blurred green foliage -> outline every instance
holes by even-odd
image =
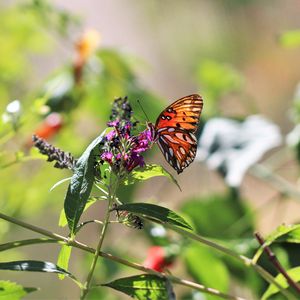
[[[184,255],[185,260],[187,269],[194,279],[195,281],[200,283],[205,286],[209,286],[218,290],[225,293],[229,292],[230,275],[225,264],[221,261],[219,256],[214,253],[210,249],[205,246],[200,245],[193,243],[185,250]],[[212,299],[217,299],[218,297],[208,295],[204,297],[209,300]]]
[[[200,63],[197,70],[197,78],[202,92],[205,100],[205,106],[204,115],[210,117],[215,116],[220,114],[219,105],[223,97],[228,94],[241,91],[244,85],[244,79],[241,73],[239,72],[231,65],[211,60],[205,60]]]
[[[287,48],[291,48],[298,47],[300,46],[300,30],[289,30],[291,31],[286,31],[282,33],[279,37],[279,43],[283,46]]]
[[[4,106],[8,101],[24,92],[25,86],[32,74],[31,61],[30,63],[29,54],[36,54],[42,52],[49,51],[51,48],[51,41],[48,36],[44,34],[33,11],[29,10],[24,10],[19,7],[4,7],[1,4],[0,15],[0,26],[1,30],[0,41],[1,45],[0,54],[0,87],[1,109],[4,110]]]
[[[211,237],[224,239],[231,238],[247,237],[251,236],[254,230],[254,223],[253,216],[248,207],[246,206],[245,201],[234,196],[230,192],[226,195],[210,195],[206,197],[187,199],[184,203],[181,209],[184,213],[190,217],[196,229],[200,234]],[[217,218],[217,222],[212,222],[211,219],[213,215]],[[218,213],[222,210],[222,214]]]

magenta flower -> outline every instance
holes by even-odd
[[[121,175],[130,172],[135,168],[145,166],[145,162],[143,156],[140,154],[146,151],[152,146],[154,139],[150,128],[145,130],[136,136],[131,133],[135,129],[136,123],[132,122],[132,110],[127,98],[122,99],[117,99],[114,104],[112,114],[107,126],[115,128],[106,135],[106,141],[104,147],[105,151],[101,155],[101,160],[102,160],[110,164],[114,172]]]
[[[119,120],[113,120],[115,121],[110,121],[107,123],[108,127],[115,127],[119,126],[119,122],[120,124]]]
[[[113,130],[111,131],[106,135],[106,139],[109,141],[110,141],[116,136],[116,132],[117,131]]]
[[[101,156],[101,159],[108,162],[108,163],[112,163],[113,155],[111,152],[103,152]]]

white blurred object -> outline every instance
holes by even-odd
[[[167,233],[164,227],[160,225],[156,225],[151,228],[150,233],[153,237],[165,237]]]
[[[226,183],[232,187],[238,187],[241,183],[245,174],[250,167],[261,159],[264,154],[271,149],[280,145],[282,141],[282,137],[278,126],[260,115],[253,115],[246,118],[244,122],[239,122],[231,119],[223,118],[212,118],[206,123],[201,136],[199,140],[198,145],[196,160],[205,161],[210,169],[215,169],[222,170],[224,174]]]
[[[22,108],[21,103],[19,100],[15,100],[11,102],[6,106],[6,109],[2,116],[2,119],[4,123],[9,123],[9,122],[13,124],[13,126],[16,126],[18,122],[22,112]]]

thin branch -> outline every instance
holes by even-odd
[[[256,231],[255,236],[256,238],[262,247],[264,251],[269,258],[270,261],[277,270],[279,272],[284,276],[291,287],[299,294],[300,294],[300,287],[289,275],[278,260],[275,254],[270,248],[269,246],[265,245],[265,241],[261,235],[257,232]]]
[[[182,285],[199,290],[200,290],[199,287],[201,286],[201,291],[206,293],[220,297],[224,299],[237,300],[245,300],[244,298],[228,295],[221,292],[213,288],[208,288],[202,285],[196,284],[193,282],[175,277],[170,275],[165,275],[165,277],[169,279],[172,282],[176,284]]]
[[[292,184],[288,181],[265,166],[261,164],[256,164],[250,169],[250,173],[256,177],[257,177],[269,183],[276,189],[282,193],[282,195],[287,195],[291,197],[295,198],[300,201],[300,191]]]
[[[52,243],[56,243],[60,242],[54,239],[46,238],[34,238],[32,239],[20,240],[6,243],[0,245],[0,252],[24,246],[31,245],[39,244]]]
[[[99,220],[90,220],[83,222],[78,225],[76,229],[76,233],[78,233],[82,228],[83,227],[88,224],[93,223],[99,224],[103,225],[103,222]]]

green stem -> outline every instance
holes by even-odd
[[[292,295],[285,290],[281,285],[276,282],[272,275],[271,275],[260,266],[252,263],[251,259],[237,254],[231,250],[214,243],[203,238],[197,235],[178,228],[179,227],[173,227],[167,224],[163,224],[163,225],[172,229],[185,236],[205,244],[241,261],[247,266],[252,266],[255,271],[263,278],[268,282],[274,284],[280,291],[284,295],[289,299],[295,299]],[[96,250],[84,244],[60,235],[35,226],[16,219],[8,216],[4,214],[0,213],[0,218],[17,225],[22,227],[49,237],[58,241],[60,241],[79,249],[95,254]],[[143,267],[143,266],[133,262],[128,261],[122,258],[111,255],[113,254],[106,253],[99,251],[99,256],[103,257],[116,262],[141,271],[159,276],[166,276],[168,279],[168,275],[162,274],[151,269]],[[197,290],[204,292],[203,286],[197,284],[189,281],[178,282],[182,279],[175,277],[171,276],[170,280],[175,283],[192,287]],[[179,279],[176,282],[175,278]],[[187,285],[187,282],[191,284]],[[25,243],[26,245],[29,243]],[[1,252],[1,246],[0,249]]]
[[[200,291],[199,286],[201,286],[201,292],[202,292],[216,296],[217,296],[224,299],[235,300],[246,300],[243,298],[225,294],[217,290],[212,288],[208,288],[202,285],[196,284],[187,280],[181,279],[170,275],[166,275],[167,278],[173,283],[186,286]]]
[[[58,243],[58,241],[54,239],[46,238],[33,238],[35,239],[20,240],[3,244],[0,245],[0,252],[24,246],[31,245],[41,244],[48,243]]]
[[[84,300],[89,291],[92,279],[97,262],[105,236],[109,223],[111,208],[115,197],[116,191],[118,185],[118,181],[117,180],[115,184],[113,184],[112,179],[113,174],[111,174],[108,195],[108,205],[106,213],[101,232],[100,237],[94,256],[91,266],[90,270],[83,288],[82,291],[80,299]]]

